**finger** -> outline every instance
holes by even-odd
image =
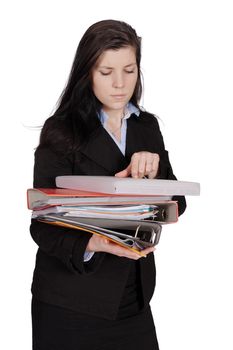
[[[150,156],[146,161],[145,168],[145,175],[149,175],[149,173],[153,171],[153,166],[155,165],[153,157]]]
[[[139,161],[140,157],[138,153],[136,153],[132,156],[131,165],[131,176],[134,178],[138,178],[139,176]]]
[[[149,179],[151,179],[155,178],[158,172],[159,166],[159,157],[156,153],[156,157],[154,157],[152,165],[152,169],[151,172],[150,172],[147,174]]]
[[[153,171],[158,171],[159,164],[160,158],[158,154],[154,154],[153,163],[152,168],[153,166]]]
[[[128,167],[125,169],[115,174],[116,177],[124,177],[122,178],[127,177],[131,174],[131,162]]]
[[[126,248],[122,247],[119,245],[113,242],[109,242],[108,246],[106,246],[106,250],[108,253],[116,255],[120,257],[124,257],[132,259],[137,260],[141,257],[141,255],[137,253]]]
[[[156,176],[158,172],[158,167],[157,170],[153,171],[155,170],[150,171],[147,175],[149,179],[154,179]]]
[[[139,178],[143,178],[143,176],[144,176],[146,172],[146,168],[147,156],[145,153],[142,153],[139,159],[138,169],[139,177]]]
[[[142,257],[146,257],[147,255],[148,254],[155,251],[155,247],[154,246],[152,247],[144,248],[146,249],[142,250],[138,253],[137,253],[133,251],[123,247],[113,242],[109,242],[113,245],[112,246],[114,253],[115,254],[122,257],[125,257],[133,259],[138,259]]]
[[[154,247],[149,247],[145,249],[140,252],[142,254],[146,256],[150,253],[155,251],[157,249]]]
[[[152,164],[152,171],[156,171],[158,166],[158,160],[155,158],[154,157]]]

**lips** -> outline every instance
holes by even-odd
[[[112,95],[110,96],[116,99],[122,99],[126,97],[126,95],[124,94],[120,94],[116,95]]]

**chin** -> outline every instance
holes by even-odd
[[[111,107],[109,106],[111,108],[116,110],[119,109],[124,109],[125,107],[128,103],[128,101],[121,101],[113,103]]]

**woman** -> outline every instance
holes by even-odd
[[[53,116],[47,119],[42,130],[39,145],[35,153],[34,180],[34,187],[55,187],[55,177],[61,175],[104,175],[124,177],[141,177],[175,179],[163,141],[157,120],[153,115],[142,110],[139,105],[142,89],[140,73],[141,42],[134,29],[126,23],[112,20],[106,20],[94,24],[86,31],[79,44],[67,84],[61,96],[56,110]],[[158,349],[156,334],[149,304],[155,285],[155,272],[153,248],[148,248],[143,251],[146,258],[142,258],[137,254],[95,235],[54,226],[32,220],[30,231],[33,238],[39,247],[37,254],[32,286],[32,307],[33,349],[53,350],[90,349],[142,349]],[[185,211],[185,197],[177,197],[180,215]]]

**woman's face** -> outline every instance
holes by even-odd
[[[115,111],[119,111],[119,113],[123,113],[124,108],[131,98],[134,92],[138,76],[138,69],[136,61],[135,49],[130,46],[114,50],[106,50],[99,58],[93,70],[92,75],[93,91],[98,100],[102,103],[102,106],[106,113],[110,114]]]

